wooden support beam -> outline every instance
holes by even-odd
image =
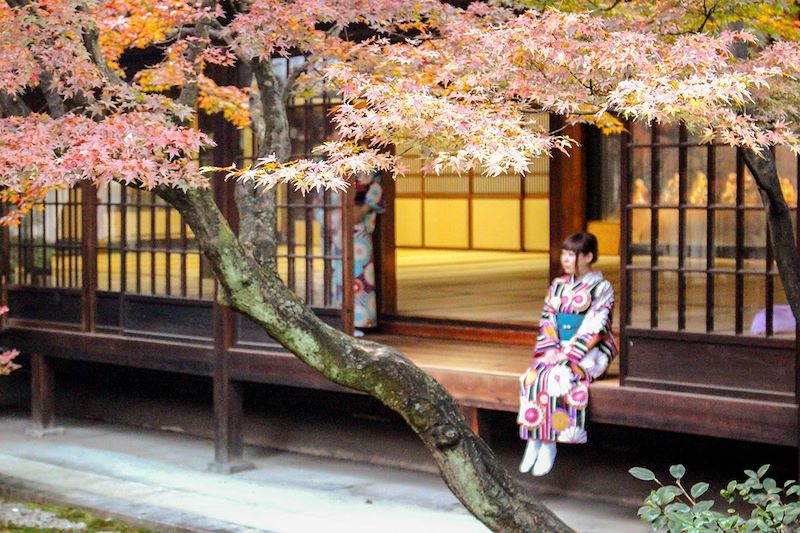
[[[388,315],[395,315],[397,311],[396,251],[395,234],[395,181],[392,176],[382,176],[383,195],[385,206],[385,212],[378,217],[378,223],[374,240],[376,245],[374,251],[377,285],[377,294],[380,317],[379,325],[383,316]]]
[[[243,429],[242,425],[243,409],[243,399],[242,382],[231,379],[231,370],[229,349],[233,344],[235,315],[231,310],[215,302],[214,307],[215,339],[216,357],[213,376],[214,432],[214,461],[209,464],[208,470],[215,473],[230,474],[254,468],[253,464],[243,459]]]
[[[208,470],[215,473],[230,474],[254,468],[253,464],[243,459],[243,399],[242,382],[231,379],[229,349],[233,346],[235,335],[235,312],[215,301],[213,308],[215,360],[213,378],[214,430],[214,461],[208,465]],[[239,131],[217,114],[213,119],[213,130],[218,133],[219,139],[213,153],[215,164],[222,166],[229,164],[241,153]],[[235,228],[238,221],[233,184],[219,178],[216,185],[216,200],[223,213]],[[219,75],[229,84],[235,83],[237,73],[231,69],[222,69]]]
[[[96,328],[97,302],[96,292],[98,283],[97,262],[97,190],[95,185],[87,182],[80,183],[82,209],[83,213],[81,218],[82,230],[82,266],[81,317],[81,330],[88,332],[94,332]]]
[[[55,426],[55,405],[54,374],[51,361],[46,357],[40,354],[35,353],[30,356],[31,372],[31,427],[26,430],[27,435],[40,438],[44,436],[63,433],[64,428]]]
[[[242,383],[229,379],[226,362],[220,362],[220,372],[215,373],[213,387],[215,436],[214,443],[214,461],[208,465],[208,470],[215,473],[230,474],[254,468],[254,464],[243,459],[243,430],[242,425],[243,401]]]
[[[555,150],[551,159],[550,168],[549,204],[550,220],[550,279],[554,278],[561,273],[560,260],[561,244],[566,237],[572,233],[585,230],[586,226],[586,166],[580,146],[584,138],[583,125],[565,125],[563,117],[551,115],[551,131],[557,132],[561,135],[566,135],[578,142],[579,146],[570,150],[568,155]]]
[[[473,432],[481,437],[487,444],[491,446],[491,430],[488,413],[484,410],[472,406],[460,405],[459,408]]]

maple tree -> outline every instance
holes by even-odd
[[[742,147],[746,161],[762,192],[783,284],[796,315],[800,317],[800,262],[770,148],[779,144],[800,152],[797,124],[800,59],[793,2],[774,2],[762,13],[759,2],[616,1],[606,5],[585,1],[502,1],[457,7],[432,0],[258,0],[234,2],[159,0],[12,0],[0,8],[0,198],[13,207],[2,220],[13,225],[51,190],[86,180],[101,184],[111,180],[153,190],[180,211],[218,275],[220,301],[253,320],[290,351],[337,383],[369,393],[400,414],[427,445],[449,487],[472,513],[495,531],[569,531],[567,527],[519,488],[481,440],[470,431],[449,394],[394,349],[350,337],[325,325],[278,279],[274,259],[276,246],[274,184],[286,182],[301,190],[344,187],[348,175],[378,169],[403,175],[399,159],[384,149],[399,144],[421,150],[431,171],[479,169],[490,175],[525,171],[534,158],[575,144],[562,133],[543,130],[531,116],[542,111],[564,115],[568,122],[595,124],[606,132],[621,131],[621,119],[684,123],[703,137]],[[215,204],[205,174],[190,157],[212,141],[192,126],[195,110],[221,114],[237,126],[250,125],[256,134],[258,163],[250,168],[226,170],[236,177],[240,232],[235,235]],[[290,161],[286,102],[294,91],[312,91],[323,85],[334,87],[343,98],[334,115],[338,138],[319,147],[323,159]],[[251,87],[220,86],[209,73],[210,66],[247,68],[252,80]],[[157,47],[161,60],[135,72],[125,72],[121,59],[127,50]],[[305,56],[284,81],[274,74],[271,59],[279,55]]]

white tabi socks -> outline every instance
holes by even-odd
[[[553,466],[557,451],[555,442],[547,442],[542,444],[532,469],[532,476],[543,476],[550,472]]]
[[[542,441],[538,439],[528,439],[522,460],[519,467],[520,473],[526,473],[531,470],[531,468],[536,460],[542,443]]]

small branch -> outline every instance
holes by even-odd
[[[711,8],[707,8],[705,0],[703,2],[704,18],[696,32],[699,33],[703,31],[706,25],[711,19],[714,13],[719,5],[719,2],[715,2]]]
[[[209,34],[209,28],[211,21],[207,20],[200,20],[195,27],[194,35],[200,38],[199,40],[190,44],[189,48],[188,59],[194,66],[195,80],[187,84],[183,87],[177,100],[179,104],[189,107],[194,108],[196,103],[199,91],[199,86],[197,80],[201,73],[201,68],[195,61],[199,54],[207,47],[207,38]],[[203,1],[203,7],[213,8],[215,2],[212,0]]]
[[[108,83],[119,86],[126,84],[115,70],[110,68],[102,54],[99,44],[99,30],[95,27],[84,32],[83,39],[84,46],[95,64],[101,71]]]
[[[687,499],[691,504],[691,505],[695,505],[697,503],[685,489],[681,483],[680,480],[676,480],[676,484],[677,486],[682,492]]]
[[[233,37],[230,32],[225,29],[221,27],[219,29],[215,28],[209,28],[208,35],[213,39],[223,42],[229,46],[233,47],[234,43]]]
[[[290,98],[293,92],[294,85],[301,75],[309,71],[310,63],[307,61],[300,66],[291,68],[287,76],[287,78],[280,92],[283,104],[288,107]]]
[[[598,6],[592,11],[611,11],[619,5],[622,1],[623,0],[614,0],[609,6],[603,7]]]

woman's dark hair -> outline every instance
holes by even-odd
[[[562,244],[562,249],[572,251],[578,254],[587,254],[591,253],[593,256],[591,263],[596,262],[598,257],[598,244],[596,236],[594,234],[586,232],[577,232],[567,237]]]

